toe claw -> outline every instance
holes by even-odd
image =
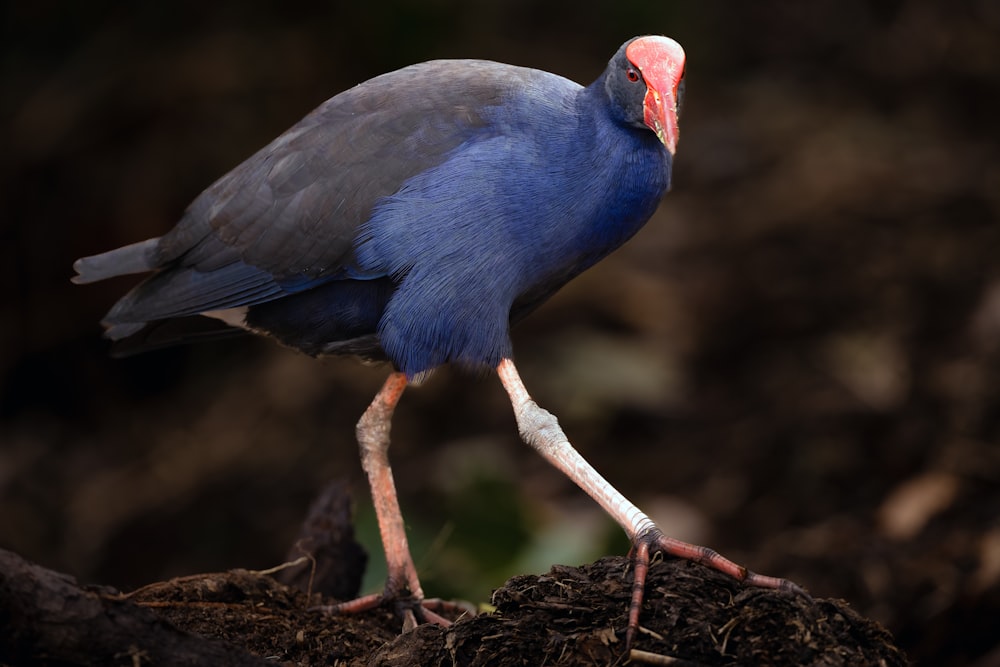
[[[403,634],[409,632],[415,629],[418,625],[416,617],[412,608],[405,608],[400,613],[403,621],[402,630]]]

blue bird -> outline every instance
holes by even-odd
[[[347,354],[391,363],[393,371],[357,425],[362,463],[369,480],[389,569],[384,592],[330,607],[331,612],[353,612],[400,599],[405,628],[422,621],[445,622],[425,598],[410,554],[387,454],[392,413],[406,386],[442,364],[495,369],[510,398],[522,438],[593,497],[624,529],[634,545],[634,577],[626,643],[635,638],[650,555],[658,551],[698,561],[755,585],[798,591],[789,581],[757,575],[708,549],[668,538],[573,449],[554,417],[529,398],[512,359],[509,326],[535,309],[563,285],[628,240],[650,218],[669,186],[686,57],[679,43],[662,36],[641,36],[624,43],[595,82],[585,87],[548,72],[477,60],[432,61],[379,76],[333,97],[200,194],[166,235],[76,261],[74,282],[88,283],[119,275],[153,272],[114,305],[103,321],[107,334],[126,353],[235,330],[251,331],[313,356]]]

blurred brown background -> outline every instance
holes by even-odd
[[[1000,6],[995,2],[882,1],[756,2],[418,2],[388,0],[378,3],[4,3],[3,10],[0,176],[0,545],[88,581],[131,587],[176,574],[279,563],[311,498],[328,479],[349,479],[357,499],[360,531],[372,549],[378,545],[352,428],[387,371],[342,360],[316,362],[259,340],[243,339],[111,360],[96,322],[132,281],[73,288],[68,281],[74,258],[164,233],[198,192],[329,96],[384,71],[436,57],[482,57],[546,69],[589,83],[623,40],[640,33],[668,33],[688,50],[688,84],[673,191],[637,239],[567,288],[517,330],[515,344],[527,385],[598,468],[676,536],[707,543],[759,571],[794,579],[817,595],[839,597],[887,625],[911,657],[926,665],[1000,665],[1000,149]],[[444,371],[406,396],[398,413],[392,456],[426,591],[481,601],[507,576],[628,548],[590,501],[520,443],[499,382]],[[374,554],[369,586],[379,586],[381,557]]]

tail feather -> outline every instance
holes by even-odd
[[[114,340],[111,353],[113,357],[119,358],[190,342],[212,340],[246,334],[245,330],[231,327],[216,319],[199,316],[191,316],[137,324],[115,325],[105,335]]]
[[[142,330],[147,324],[146,322],[128,323],[115,323],[105,320],[101,323],[106,327],[104,334],[105,338],[116,341],[130,337]]]
[[[157,237],[122,247],[100,254],[78,259],[73,266],[78,275],[71,278],[72,282],[78,284],[92,283],[116,276],[148,272],[156,268],[155,250],[160,239]]]

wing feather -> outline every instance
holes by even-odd
[[[539,72],[485,61],[434,61],[398,70],[363,83],[328,100],[302,120],[209,187],[194,200],[176,226],[157,241],[144,242],[142,261],[133,252],[117,268],[104,262],[84,278],[94,280],[143,269],[157,271],[115,305],[104,321],[109,326],[184,316],[205,311],[258,304],[337,279],[378,278],[358,267],[354,251],[359,231],[381,199],[398,192],[409,179],[448,160],[456,150],[491,133],[490,109],[503,103],[506,94]]]

